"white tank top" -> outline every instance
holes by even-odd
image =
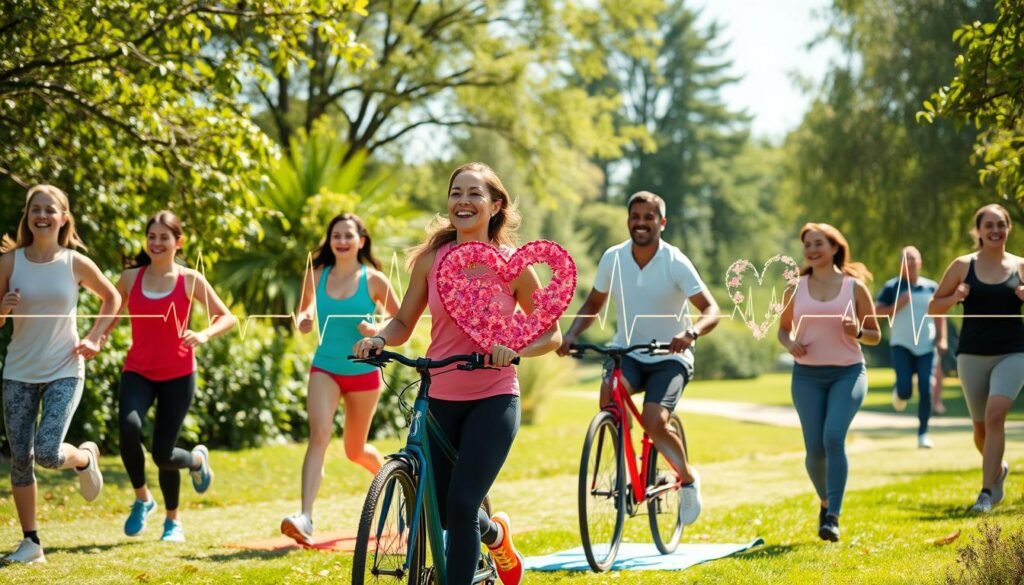
[[[79,286],[73,274],[73,252],[63,248],[51,262],[37,263],[27,260],[22,247],[14,251],[14,267],[9,283],[9,290],[19,289],[21,297],[19,304],[12,312],[13,332],[4,363],[3,378],[28,383],[45,383],[64,378],[84,378],[84,360],[73,352],[79,340],[77,328],[77,303]]]

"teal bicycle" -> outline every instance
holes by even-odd
[[[355,549],[352,578],[353,585],[368,583],[408,583],[412,585],[443,585],[447,582],[444,537],[435,490],[427,432],[432,433],[444,449],[443,456],[455,457],[454,450],[428,416],[428,396],[432,370],[454,365],[459,370],[487,369],[484,354],[455,355],[439,360],[424,358],[411,359],[395,352],[382,351],[373,357],[352,360],[382,367],[392,361],[414,368],[420,375],[419,387],[414,404],[406,419],[410,421],[406,445],[397,453],[391,455],[375,476],[368,491],[360,518]],[[493,561],[487,553],[482,553],[473,583],[493,584],[498,580]],[[483,506],[490,516],[489,504],[486,498]]]

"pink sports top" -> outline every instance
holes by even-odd
[[[827,301],[815,300],[809,293],[808,275],[803,275],[800,280],[793,302],[793,315],[796,332],[796,341],[804,346],[807,351],[806,356],[794,359],[798,364],[816,366],[846,366],[865,362],[859,343],[843,331],[842,318],[847,314],[857,318],[853,292],[855,280],[845,275],[839,294],[834,298]]]
[[[182,344],[182,333],[188,328],[191,303],[186,290],[186,281],[184,273],[180,271],[174,287],[169,295],[154,299],[144,295],[142,288],[143,276],[147,267],[142,267],[137,274],[128,298],[127,304],[132,330],[132,343],[125,360],[124,371],[134,372],[150,380],[157,381],[169,380],[185,376],[195,371],[196,367],[193,348]]]
[[[454,401],[469,401],[510,394],[519,395],[519,385],[514,365],[497,370],[453,371],[433,378],[430,390],[431,398]],[[426,354],[435,359],[442,359],[451,355],[478,352],[489,353],[492,348],[482,348],[461,330],[445,309],[437,289],[437,274],[440,263],[455,244],[449,243],[438,248],[428,279],[428,304],[432,318],[431,329],[431,342]],[[510,291],[505,291],[496,299],[500,305],[502,314],[511,315],[516,308],[516,300]],[[490,271],[481,278],[496,278]]]

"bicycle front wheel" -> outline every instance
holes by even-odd
[[[665,489],[665,485],[672,485],[677,479],[677,474],[664,457],[659,457],[658,450],[651,448],[647,480],[648,497],[647,502],[649,519],[654,543],[661,554],[670,554],[676,550],[683,531],[682,521],[680,515],[680,488]],[[684,451],[689,459],[689,452],[681,421],[676,414],[672,414],[669,421],[669,431],[680,438]]]
[[[416,479],[408,462],[396,458],[385,463],[376,475],[368,491],[360,519],[354,556],[352,580],[353,585],[389,583],[393,584],[428,585],[429,574],[423,567],[427,552],[424,526],[425,518],[421,518],[416,534],[412,534],[411,523],[416,504]],[[415,549],[410,563],[406,566],[407,552],[411,545]]]
[[[587,562],[596,573],[608,570],[614,562],[621,540],[626,509],[624,475],[619,427],[612,413],[602,411],[590,422],[583,448],[579,476],[579,489],[578,498],[580,533]]]

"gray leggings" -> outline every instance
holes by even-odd
[[[829,513],[840,515],[848,473],[848,463],[845,451],[845,443],[849,428],[866,395],[867,383],[865,368],[863,363],[846,366],[818,366],[794,365],[791,388],[793,401],[800,420],[807,453],[805,463],[807,471],[820,499],[827,501]]]
[[[28,383],[3,379],[3,410],[5,427],[12,454],[11,477],[13,487],[30,487],[35,481],[33,461],[46,468],[54,469],[61,468],[65,462],[61,447],[83,392],[83,378],[63,378],[46,383]],[[39,418],[40,403],[42,403],[42,414]],[[39,416],[38,431],[35,425]]]
[[[959,354],[957,358],[957,369],[965,398],[972,420],[979,423],[985,420],[986,407],[989,396],[1003,396],[1014,402],[1024,384],[1024,353],[1009,353],[1011,354],[991,355]]]

